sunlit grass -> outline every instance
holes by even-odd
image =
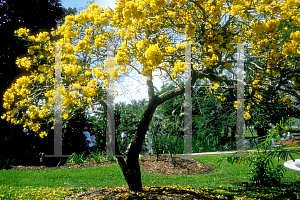
[[[298,171],[287,169],[284,175],[283,182],[290,185],[284,188],[277,187],[255,188],[256,187],[246,188],[237,186],[244,182],[250,182],[251,172],[251,168],[246,164],[232,164],[225,162],[218,167],[217,160],[225,155],[223,154],[212,155],[188,156],[203,163],[211,165],[216,169],[215,173],[208,174],[188,175],[171,175],[155,174],[141,170],[142,181],[144,188],[151,187],[165,187],[162,189],[166,194],[170,188],[176,187],[200,189],[209,193],[209,195],[218,196],[229,199],[256,199],[260,198],[269,199],[273,199],[278,196],[282,199],[288,199],[289,195],[293,195],[291,199],[300,199],[300,182],[300,175]],[[106,187],[107,189],[115,187],[116,191],[120,187],[124,188],[124,185],[127,185],[119,166],[116,163],[112,165],[86,168],[51,170],[35,171],[29,171],[25,170],[19,171],[0,170],[0,199],[63,199],[73,193],[77,193]],[[300,158],[299,154],[293,154],[296,160]],[[124,191],[121,195],[128,193],[128,191]],[[281,165],[285,161],[280,161]]]

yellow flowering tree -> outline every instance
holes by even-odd
[[[152,79],[152,73],[156,70],[165,71],[169,80],[176,82],[185,70],[185,43],[192,44],[192,86],[199,79],[207,79],[214,83],[213,87],[208,89],[209,93],[221,84],[234,85],[235,81],[221,74],[225,71],[232,73],[236,64],[234,43],[241,42],[252,43],[252,54],[246,53],[250,57],[257,56],[247,67],[248,73],[251,68],[258,73],[257,68],[266,73],[256,74],[255,78],[265,81],[269,80],[280,84],[275,86],[275,90],[282,90],[283,79],[294,81],[294,91],[299,91],[298,84],[299,68],[297,61],[299,54],[299,34],[294,27],[288,37],[282,37],[282,32],[288,32],[280,24],[289,21],[295,27],[299,26],[299,2],[294,0],[276,1],[267,1],[249,0],[241,1],[231,0],[227,1],[223,0],[218,1],[208,0],[199,1],[193,0],[118,0],[114,10],[99,7],[97,4],[93,4],[79,14],[67,16],[64,23],[58,29],[51,32],[42,32],[36,35],[31,35],[27,29],[20,29],[15,32],[18,36],[36,43],[28,49],[28,56],[17,59],[16,64],[31,72],[30,76],[20,77],[4,95],[4,108],[8,110],[2,117],[11,122],[21,124],[36,132],[40,131],[40,121],[48,115],[53,123],[54,83],[54,44],[50,42],[62,43],[62,68],[63,84],[71,86],[86,85],[93,87],[97,85],[104,86],[108,84],[107,77],[108,72],[106,60],[107,43],[116,43],[114,74],[114,80],[127,73],[129,68],[137,71],[147,78],[149,104],[143,114],[130,147],[126,161],[123,157],[116,157],[130,189],[136,191],[142,191],[141,177],[138,156],[141,150],[144,139],[154,112],[159,105],[185,92],[184,85],[159,95],[155,95]],[[82,88],[78,90],[62,87],[63,102],[61,106],[64,120],[68,120],[74,109],[92,106],[94,102],[104,102],[106,95],[101,88]],[[257,80],[246,81],[246,86],[253,91],[245,95],[246,120],[251,118],[248,106],[263,101],[263,93],[268,90],[269,86],[260,87],[261,83]],[[176,44],[178,38],[184,34],[186,39],[180,44]],[[39,133],[41,137],[47,134],[45,130]],[[138,61],[141,65],[135,65],[133,61]],[[263,22],[259,19],[263,16],[265,18]],[[45,100],[40,107],[40,100]],[[115,153],[120,154],[117,147]],[[221,93],[219,98],[224,99]]]

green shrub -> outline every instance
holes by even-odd
[[[242,163],[250,162],[250,167],[255,166],[251,174],[252,175],[251,179],[253,180],[255,185],[266,186],[274,186],[280,184],[281,180],[282,180],[285,169],[281,164],[274,165],[271,159],[278,158],[278,163],[280,159],[287,161],[288,157],[292,158],[294,160],[293,156],[291,154],[292,150],[286,151],[284,146],[282,145],[277,146],[273,151],[267,151],[272,142],[271,140],[274,139],[279,140],[281,134],[278,130],[283,127],[286,127],[286,123],[283,123],[283,118],[278,125],[278,122],[275,127],[271,129],[263,140],[256,147],[258,153],[252,153],[246,150],[248,156],[228,156],[220,159],[219,163],[221,163],[224,158],[231,164],[235,163],[239,163],[244,162]],[[293,151],[298,153],[296,149]]]
[[[85,150],[81,155],[76,153],[77,152],[72,153],[72,155],[68,158],[67,163],[74,164],[72,163],[78,164],[82,164],[84,162],[84,158]]]
[[[0,156],[0,169],[8,169],[11,163],[11,159],[8,158],[4,156]]]
[[[95,151],[97,152],[92,152],[90,156],[93,158],[96,163],[102,163],[100,162],[104,160],[101,158],[101,155],[99,151]]]
[[[269,162],[270,157],[268,157],[264,154],[260,154],[253,156],[255,157],[250,164],[250,166],[254,164],[254,168],[253,173],[251,179],[255,184],[255,185],[270,186],[275,186],[279,184],[280,184],[282,178],[284,173],[285,169],[283,165],[277,165],[272,168],[269,164],[270,160]]]

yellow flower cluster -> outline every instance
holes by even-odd
[[[262,100],[262,96],[260,91],[259,93],[256,89],[254,96],[254,98],[253,98],[256,102],[257,106]]]
[[[92,73],[95,74],[96,78],[102,77],[100,78],[102,79],[106,78],[104,76],[106,75],[103,73],[102,72],[99,68],[94,68],[93,70],[92,68]]]
[[[48,135],[45,131],[42,132],[38,135],[42,138],[43,138]]]
[[[222,96],[218,96],[218,97],[221,101],[225,101],[226,99],[226,97]]]
[[[78,97],[81,95],[76,91],[77,92],[73,91],[72,92],[70,91],[66,91],[66,88],[64,87],[62,87],[62,91],[63,97],[62,107],[67,108],[75,107],[76,104],[77,106]],[[64,112],[65,110],[63,109],[63,113],[67,114]],[[79,84],[78,85],[79,87]]]
[[[244,10],[243,6],[239,4],[240,5],[235,5],[231,6],[231,9],[230,14],[233,15],[241,15],[243,10]]]
[[[55,96],[54,95],[55,90],[53,89],[51,90],[49,90],[44,93],[44,96],[48,98],[51,97]]]
[[[21,77],[18,79],[17,79],[16,83],[17,81],[17,85],[18,84],[23,87],[22,88],[26,87],[24,86],[28,86],[26,85],[30,83],[30,80],[28,76],[23,76]]]
[[[50,114],[48,109],[43,108],[42,110],[39,110],[38,116],[42,119],[46,116],[48,116]]]
[[[195,28],[196,28],[194,24],[187,24],[185,29],[185,33],[186,37],[190,38],[194,36],[196,32]]]
[[[13,104],[13,103],[15,99],[14,100],[14,95],[11,90],[7,90],[4,94],[3,98],[4,104],[3,102],[3,107],[6,109],[10,109],[10,105]]]
[[[29,100],[25,99],[20,101],[16,104],[21,107],[27,106],[29,105],[25,103],[29,102]]]
[[[97,49],[101,47],[105,47],[105,42],[106,44],[105,38],[101,35],[97,35],[95,38],[95,43],[94,41],[95,47],[96,49],[97,47]]]
[[[203,65],[210,69],[212,69],[212,66],[216,65],[217,63],[218,65],[219,60],[218,56],[215,54],[214,53],[211,57],[209,56],[205,57],[202,62]]]
[[[249,120],[251,117],[249,112],[247,112],[249,111],[245,112],[244,118],[247,120]]]
[[[175,68],[172,68],[173,75],[175,79],[176,75],[175,77],[174,75],[179,72],[184,72],[185,68],[185,62],[179,61],[181,60],[176,60],[174,67]]]
[[[77,65],[74,65],[76,66],[70,64],[66,65],[68,64],[64,64],[62,65],[64,72],[68,75],[73,76],[77,76],[79,71],[81,70],[81,67]]]
[[[19,90],[17,90],[17,95],[22,95],[20,96],[25,97],[28,95],[26,94],[31,94],[31,93],[28,89],[24,88],[23,88]]]
[[[280,22],[280,20],[278,19],[275,20],[272,19],[268,20],[268,21],[264,23],[264,27],[263,28],[264,32],[269,33],[267,34],[271,34],[275,33]]]
[[[300,31],[295,31],[297,32],[292,32],[290,38],[297,44],[299,44],[300,42]]]
[[[122,51],[118,51],[117,55],[116,56],[116,62],[118,66],[123,66],[127,64],[128,62],[129,64],[129,59],[127,54],[125,53],[127,52]]]
[[[158,66],[161,62],[163,58],[163,54],[161,50],[160,52],[158,45],[156,44],[154,45],[150,45],[150,47],[146,50],[145,55],[145,56],[148,60],[148,63],[153,66]]]
[[[19,29],[14,31],[15,34],[20,37],[25,37],[29,35],[29,32],[30,30],[26,28],[19,28]]]
[[[264,29],[264,24],[260,22],[256,22],[252,21],[250,24],[251,28],[251,31],[255,32],[256,34],[260,34]]]
[[[74,47],[74,51],[77,52],[81,52],[85,49],[87,45],[87,41],[85,40],[79,40],[78,43],[78,45]]]
[[[150,43],[151,42],[147,39],[139,41],[137,45],[136,45],[138,50],[140,51],[144,51],[149,47]]]
[[[297,45],[296,43],[292,41],[293,42],[285,42],[283,46],[283,50],[282,52],[283,54],[288,56],[291,55],[295,54],[297,51]]]
[[[87,85],[87,86],[91,86],[91,88],[86,88],[88,87],[82,88],[83,92],[84,95],[89,97],[91,96],[95,96],[97,93],[97,87],[96,89],[97,84],[95,80],[91,80]]]
[[[28,109],[29,113],[28,115],[30,119],[36,119],[37,116],[39,112],[35,105],[30,105]]]
[[[218,90],[219,84],[218,83],[214,83],[214,84],[211,88],[216,90],[217,88]]]
[[[142,10],[143,10],[142,4],[141,4],[137,2],[131,1],[127,1],[124,7],[124,9],[122,13],[124,18],[124,25],[128,25],[132,23],[131,19],[134,18],[138,21],[144,17]]]
[[[214,35],[209,33],[208,32],[207,37],[205,41],[205,44],[208,46],[209,45],[213,46],[215,44],[219,44],[219,45],[223,43],[223,36],[221,35]]]
[[[150,5],[153,9],[157,9],[155,10],[163,8],[166,4],[166,0],[152,0],[150,1]]]
[[[276,61],[280,61],[280,60],[284,59],[284,54],[280,52],[275,52],[277,53],[273,53],[273,57]]]
[[[246,120],[249,120],[251,117],[249,110],[250,110],[250,105],[249,105],[245,108],[245,112],[244,117]],[[234,104],[235,109],[240,109],[242,105],[242,101],[241,100],[237,101],[239,102],[235,101]]]
[[[51,39],[50,38],[48,35],[50,34],[47,32],[40,32],[35,39],[35,42],[45,42]]]
[[[16,65],[20,68],[24,67],[28,72],[31,66],[32,62],[29,57],[24,57],[22,58],[17,58],[16,63]]]
[[[168,53],[173,54],[176,50],[176,48],[170,47],[165,47],[165,51]]]

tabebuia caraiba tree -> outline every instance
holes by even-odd
[[[265,92],[272,88],[278,91],[283,89],[286,82],[293,81],[292,89],[287,92],[299,100],[299,52],[300,32],[297,28],[300,23],[300,17],[299,2],[291,0],[277,1],[253,0],[249,1],[223,0],[218,1],[206,0],[201,1],[191,0],[118,0],[115,9],[102,8],[95,4],[90,5],[88,9],[77,15],[66,16],[66,22],[57,29],[50,32],[42,32],[36,35],[31,35],[27,29],[16,30],[16,35],[36,43],[28,49],[28,56],[17,59],[16,64],[33,72],[30,76],[21,77],[3,94],[4,108],[8,111],[2,116],[12,123],[22,124],[43,137],[51,130],[40,130],[40,124],[44,118],[53,123],[54,83],[54,43],[62,43],[62,68],[63,84],[71,86],[82,85],[94,86],[99,85],[106,86],[108,70],[106,61],[107,57],[106,51],[108,43],[115,43],[115,50],[114,81],[133,69],[141,75],[147,77],[148,98],[149,102],[138,124],[126,159],[122,157],[116,157],[130,189],[134,191],[143,191],[138,157],[147,131],[153,115],[158,106],[168,100],[185,93],[184,84],[157,96],[153,86],[152,73],[157,70],[166,72],[166,77],[175,82],[180,80],[185,70],[185,46],[191,44],[192,64],[191,68],[192,74],[191,86],[198,79],[209,79],[216,89],[219,85],[232,85],[236,82],[221,73],[225,71],[233,74],[236,66],[235,49],[236,43],[252,43],[252,51],[244,53],[253,58],[250,63],[245,63],[246,71],[252,69],[256,74],[245,83],[246,89],[244,103],[246,121],[251,118],[251,107],[261,103]],[[102,88],[82,88],[73,90],[62,86],[62,120],[63,125],[77,108],[85,108],[91,106],[96,102],[101,102],[105,108],[106,91]],[[292,24],[287,31],[284,25],[287,21]],[[185,35],[180,44],[176,42]],[[262,86],[263,81],[271,84]],[[116,147],[116,154],[121,154]],[[235,108],[240,109],[240,103]],[[270,83],[279,83],[274,86]]]

